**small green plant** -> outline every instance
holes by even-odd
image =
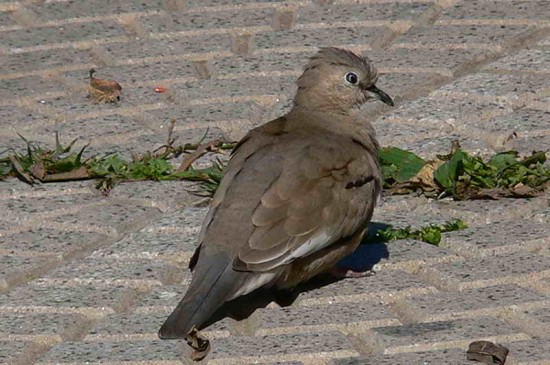
[[[33,183],[35,178],[40,180],[44,178],[46,173],[55,174],[61,174],[73,171],[83,166],[82,155],[87,146],[85,146],[78,152],[70,152],[77,140],[76,138],[66,146],[61,145],[58,135],[56,132],[55,137],[56,144],[55,149],[45,149],[27,140],[23,136],[19,135],[22,140],[26,143],[26,154],[20,154],[12,150],[5,151],[13,153],[0,159],[0,180],[4,179],[11,176],[16,176],[29,183]]]
[[[388,242],[400,239],[413,239],[422,241],[437,246],[441,241],[442,233],[456,231],[468,228],[467,224],[461,220],[457,219],[445,223],[441,225],[430,225],[413,230],[410,226],[403,228],[395,228],[391,226],[387,228],[377,231],[369,241],[373,242]]]
[[[206,134],[198,142],[174,146],[176,138],[172,137],[175,120],[172,120],[166,144],[157,150],[134,157],[130,162],[115,154],[96,156],[84,160],[82,156],[87,146],[77,151],[72,151],[76,139],[65,146],[61,144],[56,133],[56,145],[53,150],[42,148],[20,136],[26,144],[26,155],[7,150],[12,153],[0,160],[0,180],[10,177],[18,177],[26,183],[63,181],[85,179],[98,179],[97,187],[107,194],[118,182],[127,181],[152,180],[157,181],[182,179],[199,182],[199,189],[194,192],[202,196],[213,196],[223,176],[224,165],[219,159],[209,167],[196,170],[192,166],[193,161],[207,153],[216,153],[232,149],[236,144],[215,140],[203,143]],[[498,153],[486,161],[464,152],[455,141],[450,153],[435,160],[427,161],[411,152],[394,147],[380,148],[379,157],[385,188],[392,194],[419,192],[430,197],[453,196],[456,200],[473,199],[497,199],[503,197],[529,197],[540,195],[550,183],[550,169],[545,165],[546,157],[545,152],[535,152],[530,156],[521,159],[516,151]],[[175,168],[169,161],[182,155],[186,155],[179,168]]]
[[[550,179],[550,169],[544,166],[547,155],[543,152],[533,152],[531,156],[520,158],[515,150],[496,154],[485,162],[479,157],[472,156],[461,150],[457,150],[451,155],[450,159],[434,171],[434,178],[442,188],[444,192],[459,200],[481,198],[488,198],[502,196],[524,196],[535,195]]]
[[[408,181],[418,174],[419,171],[426,165],[426,161],[418,156],[411,152],[400,149],[396,147],[384,147],[386,148],[381,148],[378,155],[384,180],[384,185],[388,188],[395,184]]]
[[[486,161],[479,157],[473,156],[462,150],[456,141],[450,153],[431,161],[426,161],[411,152],[402,150],[394,147],[382,148],[379,152],[379,158],[383,175],[385,188],[396,194],[410,193],[417,191],[431,197],[438,197],[449,195],[457,200],[476,199],[496,199],[504,197],[530,197],[542,194],[550,180],[550,169],[545,164],[547,156],[544,152],[534,152],[529,156],[521,158],[515,150],[496,154]]]
[[[175,140],[169,136],[167,144],[161,148],[162,152],[148,152],[140,156],[136,156],[130,161],[122,159],[119,155],[113,154],[92,157],[84,160],[82,156],[87,146],[76,152],[71,151],[76,140],[63,147],[56,133],[56,146],[53,150],[42,148],[20,136],[26,144],[26,154],[23,155],[11,150],[8,156],[0,159],[0,179],[5,179],[9,177],[17,177],[26,182],[32,184],[38,182],[53,182],[86,179],[97,179],[96,187],[107,194],[118,182],[150,180],[158,181],[171,180],[187,180],[199,182],[199,189],[193,193],[209,196],[214,193],[223,175],[224,166],[221,160],[215,161],[210,167],[199,169],[192,168],[192,162],[206,153],[232,149],[235,144],[218,141],[211,141],[203,146],[202,140],[195,144],[187,144],[180,146],[172,146]],[[168,161],[183,154],[187,154],[180,168],[176,168]]]

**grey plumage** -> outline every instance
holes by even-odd
[[[356,107],[375,97],[393,106],[391,98],[374,86],[379,75],[370,61],[349,51],[335,48],[323,48],[310,60],[298,82],[298,89],[293,108],[288,114],[251,131],[242,139],[234,150],[201,231],[200,244],[190,264],[194,276],[189,289],[180,303],[158,332],[161,338],[185,338],[193,327],[200,328],[223,303],[262,287],[291,288],[330,268],[338,261],[356,248],[372,215],[375,204],[381,192],[381,175],[376,156],[378,145],[373,128]]]

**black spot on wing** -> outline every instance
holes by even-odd
[[[374,180],[374,176],[370,175],[372,176],[367,176],[355,181],[349,182],[346,184],[345,189],[351,189],[355,188],[360,187]]]

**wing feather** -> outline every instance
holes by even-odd
[[[283,245],[287,242],[289,237],[288,233],[285,228],[285,221],[280,221],[273,225],[260,227],[256,227],[253,231],[251,235],[248,239],[248,246],[253,250],[264,251],[272,248],[278,245]]]
[[[356,144],[350,144],[347,149],[336,148],[333,142],[329,147],[321,143],[317,145],[307,145],[292,156],[292,161],[283,161],[281,173],[270,187],[262,196],[252,216],[253,230],[247,244],[238,251],[240,266],[253,271],[267,271],[311,254],[328,246],[343,237],[352,234],[359,229],[364,229],[372,211],[379,189],[376,184],[380,176],[356,188],[346,188],[350,182],[359,181],[369,174],[379,175],[376,161],[368,157],[366,151]],[[279,250],[275,249],[274,245],[280,246]]]
[[[314,253],[365,228],[380,190],[380,174],[376,159],[361,145],[346,137],[323,131],[308,131],[302,135],[298,133],[284,134],[284,121],[278,121],[278,127],[271,125],[268,130],[259,129],[252,132],[242,142],[232,156],[225,175],[214,197],[211,209],[203,226],[201,241],[206,246],[213,244],[234,254],[234,269],[246,271],[268,272]],[[359,181],[365,184],[353,184]]]

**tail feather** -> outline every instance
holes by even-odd
[[[200,328],[214,313],[225,301],[229,299],[242,282],[246,273],[234,271],[232,268],[232,263],[227,255],[220,253],[215,255],[202,258],[201,262],[194,274],[193,279],[187,292],[176,308],[161,327],[158,334],[161,339],[171,339],[184,338],[193,327]]]

